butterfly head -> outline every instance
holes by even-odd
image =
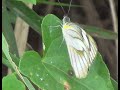
[[[71,28],[73,28],[69,25],[70,23],[71,22],[69,17],[66,15],[63,17],[63,30],[67,30]]]
[[[63,24],[68,23],[66,22],[70,22],[70,18],[66,15],[64,16],[62,22],[63,20]]]

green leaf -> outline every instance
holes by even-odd
[[[16,15],[16,14],[10,11],[8,11],[9,18],[11,23],[14,24],[15,24],[17,16]]]
[[[99,27],[85,25],[81,25],[87,33],[88,33],[92,36],[105,39],[109,39],[113,40],[118,39],[118,34],[109,30],[106,30],[102,28],[97,28]]]
[[[2,32],[2,50],[7,58],[10,59],[11,59],[9,53],[9,47],[7,42]]]
[[[14,55],[9,53],[11,52],[9,50],[10,46],[8,44],[6,39],[4,35],[3,34],[2,32],[2,62],[10,67],[11,67],[11,65],[9,61],[10,58],[11,60],[11,56],[14,62],[15,60],[16,64],[17,66],[18,64],[18,62],[16,62],[20,60]]]
[[[59,26],[61,22],[59,19],[60,18],[55,17],[51,14],[47,15],[49,16],[44,17],[44,18],[41,25],[42,33],[42,37],[45,47],[45,53],[47,51],[51,43],[55,38],[59,37],[62,33],[60,26]],[[56,21],[55,22],[55,23],[52,22]]]
[[[5,65],[9,68],[13,69],[9,61],[3,52],[2,50],[2,63]],[[15,62],[17,66],[18,66],[19,62],[16,62],[17,61],[19,61],[19,58],[18,58],[14,55],[10,53],[10,55],[13,61],[15,61]]]
[[[118,90],[118,83],[112,78],[111,77],[111,81],[113,85],[114,89],[114,90]]]
[[[6,57],[4,53],[3,52],[2,50],[2,63],[7,66],[7,67],[12,68],[12,67]]]
[[[110,76],[108,71],[99,54],[97,55],[96,59],[93,64],[90,68],[89,73],[88,71],[88,76],[84,79],[76,79],[74,75],[75,74],[70,74],[70,70],[71,72],[72,70],[68,56],[66,56],[67,54],[64,47],[66,45],[62,45],[61,48],[55,47],[55,45],[57,45],[60,43],[58,39],[56,39],[53,43],[48,51],[48,53],[41,61],[41,57],[35,52],[26,52],[21,59],[20,65],[20,69],[23,74],[29,78],[30,78],[31,81],[40,88],[42,89],[49,90],[64,90],[65,85],[66,86],[72,89],[69,90],[113,90],[113,88],[110,80]],[[56,55],[56,51],[58,54],[59,55]],[[55,53],[50,53],[53,52]],[[59,53],[58,52],[59,50]]]
[[[15,0],[17,1],[21,1],[25,3],[29,3],[37,5],[36,4],[36,0]]]
[[[17,55],[15,56],[19,57],[17,47],[15,38],[12,26],[11,27],[11,23],[10,19],[9,14],[6,8],[6,4],[4,0],[3,2],[2,15],[2,31],[9,45],[10,52],[14,55]],[[17,60],[16,62],[18,62]]]
[[[4,42],[8,42],[8,43],[7,47],[9,44],[9,51],[11,52],[9,52],[11,56],[12,57],[14,62],[15,62],[16,65],[18,65],[19,61],[20,60],[15,58],[19,58],[18,51],[15,38],[12,26],[11,25],[11,21],[12,23],[11,19],[12,21],[11,17],[8,16],[11,15],[10,12],[7,11],[5,1],[3,1],[2,16],[2,28],[4,36],[5,39],[6,37],[6,41]],[[3,53],[6,49],[6,46],[3,50],[2,55],[2,62],[6,65],[10,67],[11,67],[9,62],[6,57]]]
[[[34,12],[34,11],[29,8],[22,2],[16,1],[12,1],[8,0],[7,3],[7,7],[14,13],[21,18],[28,24],[30,24],[28,25],[34,29],[34,30],[40,34],[41,34],[41,27],[40,26],[42,21],[42,17],[41,17]]]
[[[25,77],[23,77],[25,81],[25,83],[28,88],[28,90],[35,90],[35,89],[29,80]]]
[[[30,52],[26,52],[21,59],[20,63],[20,67],[19,67],[22,73],[29,78],[30,78],[31,81],[40,88],[42,89],[49,90],[63,90],[64,87],[53,78],[48,72],[41,61],[41,58],[36,52],[32,51]]]
[[[25,85],[19,80],[18,80],[14,74],[9,74],[11,75],[8,75],[4,77],[3,76],[2,83],[2,90],[26,90],[25,87]]]
[[[10,55],[9,51],[9,47],[7,42],[3,34],[2,35],[2,50],[4,54],[4,55],[8,60],[10,64],[9,64],[11,68],[12,65],[12,67],[16,72],[20,78],[21,78],[28,88],[30,90],[35,90],[33,86],[31,85],[33,84],[30,84],[29,80],[21,75],[19,71],[17,66],[16,65],[13,61]]]

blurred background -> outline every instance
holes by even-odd
[[[98,27],[115,32],[117,32],[114,27],[113,20],[111,12],[110,4],[110,0],[73,0],[72,3],[72,5],[80,5],[80,7],[72,7],[71,5],[70,11],[68,16],[70,17],[72,22],[75,22],[81,24],[89,25]],[[117,81],[118,76],[117,71],[117,52],[118,50],[117,43],[115,40],[111,40],[94,37],[93,37],[95,40],[97,44],[99,52],[100,52],[106,64],[109,69],[111,76]],[[44,17],[46,15],[50,13],[54,14],[62,20],[64,13],[60,5],[52,5],[45,3],[40,3],[40,2],[36,5],[32,5],[32,9],[39,15]],[[40,35],[35,31],[31,28],[29,28],[28,37],[27,41],[30,46],[33,49],[38,52],[41,52],[42,50],[42,39]],[[114,3],[111,3],[115,5],[115,11],[118,17],[118,0],[113,0]],[[7,67],[3,65],[2,66],[3,71],[2,74],[3,76],[7,74]],[[61,3],[65,3],[69,4],[70,2],[70,0],[60,0]],[[63,7],[66,13],[68,10],[68,6]],[[51,2],[59,2],[56,0],[48,0]],[[14,25],[13,23],[13,27],[14,29]]]

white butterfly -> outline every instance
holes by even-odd
[[[66,43],[70,59],[71,64],[73,68],[75,74],[77,78],[85,78],[87,75],[88,70],[92,63],[97,53],[97,48],[96,44],[91,36],[84,31],[78,24],[71,22],[69,17],[65,16],[63,19],[62,31],[63,35],[64,38]]]

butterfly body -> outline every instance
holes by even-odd
[[[63,19],[62,31],[63,35],[64,38],[67,46],[68,51],[71,64],[73,68],[75,74],[77,78],[85,78],[87,75],[88,70],[92,63],[96,55],[97,51],[96,43],[94,41],[91,36],[86,33],[78,24],[71,22],[69,17],[65,16]]]

